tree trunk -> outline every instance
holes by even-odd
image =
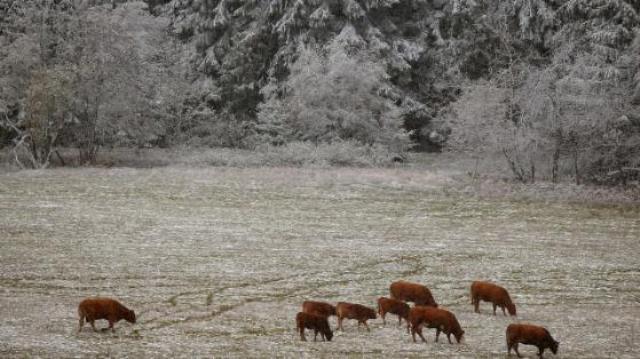
[[[84,108],[82,114],[78,117],[81,119],[80,130],[82,137],[78,140],[79,159],[81,165],[92,165],[96,163],[98,148],[99,147],[97,139],[97,122],[98,110],[93,108],[89,98],[84,98]]]
[[[578,148],[576,144],[574,147],[574,167],[575,175],[576,185],[580,185],[581,180],[580,179],[579,166],[578,162],[579,158]]]
[[[60,151],[56,150],[55,153],[60,162],[63,167],[67,165],[66,164],[63,158],[59,152]]]
[[[531,174],[530,172],[531,178],[531,183],[535,183],[535,175],[536,173],[535,164],[533,160],[531,162]]]
[[[526,180],[525,175],[516,162],[510,157],[506,148],[503,148],[503,153],[514,175],[517,180],[523,183],[526,183]]]
[[[558,177],[558,172],[560,153],[560,149],[558,145],[556,145],[553,155],[552,160],[552,181],[554,184],[557,183]]]
[[[478,176],[478,175],[479,157],[476,157],[475,160],[474,170],[472,175],[472,179],[474,183],[475,182]]]

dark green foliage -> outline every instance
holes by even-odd
[[[368,53],[376,64],[381,64],[388,72],[391,87],[389,91],[398,106],[423,107],[429,102],[429,107],[438,110],[452,99],[441,90],[443,86],[434,86],[441,78],[436,77],[443,72],[442,67],[434,69],[437,60],[432,54],[436,38],[431,34],[430,27],[442,11],[435,11],[430,1],[399,0],[377,1],[337,0],[323,1],[194,1],[176,0],[168,7],[173,13],[173,27],[176,34],[186,39],[185,34],[194,34],[194,44],[198,52],[194,66],[215,82],[220,102],[207,105],[215,112],[214,121],[225,121],[233,116],[250,122],[255,120],[259,104],[267,100],[261,96],[261,90],[270,84],[276,86],[276,93],[284,91],[283,85],[290,74],[290,68],[299,55],[299,42],[320,50],[333,41],[340,41],[349,55]],[[420,117],[424,122],[416,126],[415,121],[407,130],[419,129],[427,125],[430,117]],[[353,31],[343,32],[350,25]]]
[[[321,51],[332,41],[341,41],[349,55],[367,53],[375,62],[384,66],[390,85],[386,92],[395,103],[405,109],[402,114],[405,129],[412,132],[411,138],[418,144],[417,149],[438,149],[440,144],[433,143],[425,133],[443,132],[434,136],[439,138],[447,133],[433,123],[456,97],[458,85],[467,80],[504,79],[503,85],[518,87],[523,77],[518,71],[527,66],[549,66],[555,50],[570,42],[578,50],[599,51],[611,54],[606,48],[628,44],[633,35],[632,27],[636,24],[634,9],[625,2],[532,0],[507,2],[494,0],[463,1],[377,0],[251,1],[208,0],[204,1],[174,0],[169,6],[175,33],[183,39],[193,38],[198,54],[194,58],[194,66],[205,76],[214,81],[217,101],[203,103],[213,111],[212,121],[227,121],[256,122],[259,105],[267,100],[261,93],[266,86],[274,86],[277,94],[283,94],[292,65],[299,56],[300,42]],[[508,77],[502,70],[508,68],[513,70]],[[342,31],[349,26],[353,31]]]

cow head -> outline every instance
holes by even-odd
[[[328,331],[324,333],[325,337],[326,337],[327,341],[331,341],[333,337],[333,334],[331,330],[328,330]]]
[[[136,322],[136,316],[134,311],[132,310],[128,310],[125,312],[124,319],[127,321],[133,324],[137,323]]]

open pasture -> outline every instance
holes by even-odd
[[[411,169],[247,169],[217,168],[195,169],[170,167],[153,169],[66,169],[0,174],[0,357],[195,357],[398,357],[485,358],[506,356],[505,327],[516,319],[546,326],[560,343],[559,358],[638,358],[640,348],[640,207],[464,198],[449,191],[448,176]],[[345,333],[338,333],[330,343],[300,342],[293,322],[303,300],[348,301],[374,306],[378,296],[388,296],[389,283],[400,278],[427,284],[438,303],[455,313],[466,333],[464,344],[434,343],[435,330],[424,331],[429,343],[413,343],[391,314],[383,328],[381,319],[369,321],[372,331],[357,330],[355,321],[345,321]],[[77,305],[85,296],[113,296],[138,313],[138,324],[116,323],[116,333],[93,333],[88,326],[77,335]],[[493,280],[508,289],[518,308],[518,319],[492,315],[490,303],[480,303],[481,314],[473,314],[468,285],[475,279]],[[521,353],[534,358],[534,347],[520,346]]]

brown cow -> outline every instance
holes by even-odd
[[[94,324],[95,320],[104,319],[108,320],[110,329],[114,332],[114,324],[123,319],[131,323],[136,323],[135,311],[129,309],[114,299],[96,297],[84,299],[78,306],[79,322],[79,326],[78,333],[82,330],[85,320],[90,323],[94,331],[97,331]]]
[[[302,312],[307,313],[314,314],[322,316],[327,317],[334,315],[336,315],[336,310],[335,306],[325,302],[313,301],[304,301],[302,305]]]
[[[549,347],[553,354],[557,354],[559,343],[550,334],[548,330],[542,327],[528,324],[510,324],[507,328],[506,333],[507,347],[509,356],[511,353],[511,348],[515,349],[517,356],[521,357],[517,347],[519,343],[536,346],[539,350],[538,355],[541,359],[545,349]]]
[[[314,341],[316,341],[318,332],[320,332],[323,340],[331,341],[333,334],[331,330],[328,322],[327,317],[309,313],[298,312],[296,316],[296,326],[299,332],[302,341],[307,341],[304,333],[305,329],[312,329],[314,332]]]
[[[380,297],[377,302],[378,304],[378,313],[383,320],[383,324],[386,324],[385,317],[387,313],[390,313],[398,315],[398,326],[400,326],[402,319],[405,319],[407,326],[407,333],[409,333],[409,316],[410,306],[406,303],[402,301],[390,298]]]
[[[475,312],[479,314],[479,304],[481,300],[493,303],[493,314],[496,315],[496,308],[499,307],[502,309],[504,315],[506,316],[505,309],[506,308],[511,316],[516,316],[516,308],[509,295],[506,289],[502,287],[492,283],[480,281],[474,281],[471,286],[470,290],[471,294],[471,299]]]
[[[390,294],[391,298],[404,301],[413,302],[417,305],[422,305],[436,307],[438,306],[433,297],[429,289],[424,285],[403,281],[396,281],[390,285]]]
[[[354,319],[358,321],[358,328],[362,324],[364,324],[367,330],[370,331],[366,321],[369,319],[376,319],[376,314],[374,310],[368,307],[358,304],[339,302],[336,306],[336,311],[338,319],[338,329],[343,331],[342,324],[343,319]]]
[[[416,341],[415,336],[416,332],[424,342],[427,342],[422,333],[422,326],[436,329],[436,343],[442,330],[447,336],[449,343],[452,344],[450,337],[452,333],[459,344],[464,334],[464,333],[454,314],[446,310],[427,306],[416,306],[410,309],[409,319],[411,326],[411,332],[414,343]]]

